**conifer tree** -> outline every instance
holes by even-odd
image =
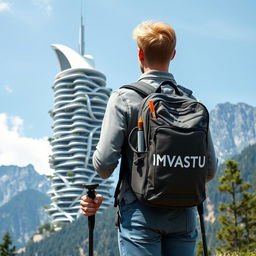
[[[196,252],[196,256],[203,256],[203,252],[204,254],[203,249],[203,245],[202,240],[199,240],[197,244]]]
[[[224,242],[220,249],[224,249],[228,251],[239,251],[244,252],[252,250],[256,245],[256,194],[248,192],[252,185],[248,182],[243,182],[240,172],[242,172],[238,168],[238,163],[233,160],[227,160],[226,165],[227,169],[224,170],[225,174],[219,179],[220,184],[219,189],[222,192],[227,193],[230,199],[230,203],[224,203],[220,204],[219,208],[224,214],[220,216],[219,220],[222,226],[219,232],[217,232],[217,238]]]
[[[201,239],[199,241],[198,239],[196,251],[196,256],[204,256],[204,254],[203,243]],[[211,251],[208,247],[208,256],[209,256],[213,255],[211,253]]]
[[[4,242],[0,243],[0,256],[14,256],[17,254],[15,253],[16,247],[14,246],[12,246],[12,242],[10,234],[7,232],[6,232],[3,237],[3,241]]]

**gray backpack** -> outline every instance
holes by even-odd
[[[209,114],[205,106],[197,101],[186,96],[179,90],[177,86],[170,81],[164,81],[156,90],[151,86],[143,82],[139,82],[121,87],[133,90],[140,94],[144,97],[138,113],[138,120],[142,117],[144,138],[143,152],[138,152],[138,145],[131,142],[138,141],[134,138],[138,132],[138,126],[131,131],[128,141],[131,148],[134,153],[133,163],[130,180],[131,188],[138,199],[145,204],[152,207],[182,208],[196,206],[200,205],[206,199],[205,190],[205,186],[208,168],[207,143],[209,120]],[[174,88],[172,94],[161,93],[161,87],[167,84]],[[115,194],[116,199],[119,192],[119,188],[123,175],[124,168],[121,167],[119,180]],[[124,159],[122,159],[122,166],[127,166]],[[151,107],[153,103],[153,111]]]

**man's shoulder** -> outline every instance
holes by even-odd
[[[124,85],[123,85],[117,89],[113,91],[115,94],[121,97],[128,98],[132,98],[136,97],[136,94],[139,98],[139,95],[134,89],[125,87],[126,86],[133,85],[131,84],[136,84],[135,82],[133,83],[128,83]]]
[[[109,102],[109,104],[120,105],[118,104],[129,106],[136,106],[141,102],[142,98],[142,96],[140,95],[135,91],[131,89],[125,88],[120,87],[120,88],[113,90],[110,97]]]
[[[113,98],[125,96],[125,95],[130,93],[131,91],[131,90],[124,88],[122,88],[122,86],[112,91],[111,96]]]

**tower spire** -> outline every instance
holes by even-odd
[[[81,20],[79,38],[79,52],[83,57],[85,53],[85,49],[84,34],[84,30],[83,17],[83,13],[84,9],[83,0],[81,0]]]

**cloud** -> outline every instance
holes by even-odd
[[[13,91],[13,89],[7,84],[8,85],[4,85],[4,89],[7,93],[11,94]]]
[[[47,16],[50,16],[52,12],[52,1],[54,0],[32,0],[32,3],[46,13]]]
[[[10,11],[11,7],[11,4],[7,2],[1,1],[0,2],[0,12],[9,11]]]
[[[41,138],[31,138],[23,136],[24,122],[20,117],[14,116],[9,116],[4,113],[0,113],[0,165],[12,165],[25,166],[31,164],[35,167],[36,171],[42,174],[50,174],[54,171],[50,169],[48,161],[48,157],[51,153],[51,147],[48,141],[47,137]]]

